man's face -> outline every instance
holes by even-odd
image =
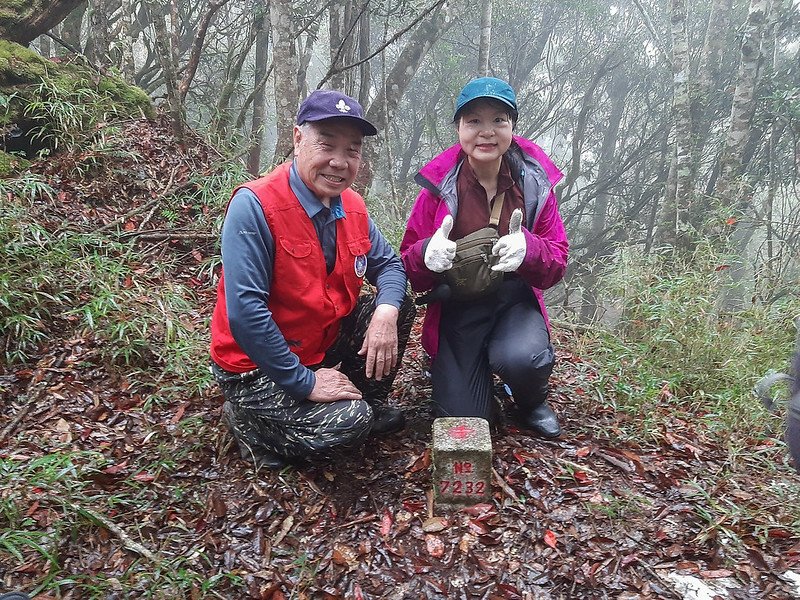
[[[361,154],[363,135],[358,127],[342,119],[329,119],[294,127],[294,150],[297,169],[302,180],[319,199],[324,201],[339,195],[353,183],[361,163]]]

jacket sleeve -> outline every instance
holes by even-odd
[[[418,293],[432,289],[439,280],[439,276],[427,268],[424,262],[424,252],[428,242],[436,230],[437,226],[435,222],[437,205],[439,201],[430,191],[423,189],[419,194],[412,209],[400,248],[401,258],[412,289]]]
[[[526,239],[527,252],[522,264],[517,272],[529,285],[542,290],[552,287],[564,277],[566,270],[569,246],[563,222],[558,209],[558,204],[555,193],[551,190],[540,214],[534,225],[533,231],[523,228]]]

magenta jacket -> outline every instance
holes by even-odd
[[[506,155],[511,165],[512,173],[523,190],[527,227],[523,228],[527,244],[526,257],[517,272],[532,288],[541,308],[545,321],[549,328],[549,320],[544,304],[542,290],[550,288],[562,279],[565,273],[569,246],[553,189],[563,175],[538,145],[522,137],[514,136],[512,144]],[[462,162],[458,158],[461,147],[457,143],[434,158],[416,175],[416,180],[423,188],[419,194],[412,209],[401,245],[401,257],[413,290],[419,292],[429,291],[442,281],[441,276],[429,270],[424,264],[423,253],[428,241],[448,213],[455,217],[457,212],[456,179]],[[428,305],[422,332],[422,345],[432,358],[438,349],[441,302]]]

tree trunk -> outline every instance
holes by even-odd
[[[478,59],[478,73],[482,76],[489,76],[489,58],[492,24],[492,0],[482,0],[480,35]]]
[[[291,0],[272,0],[270,4],[270,15],[272,27],[273,51],[273,60],[275,75],[275,98],[277,129],[277,139],[273,162],[277,163],[282,162],[291,154],[293,147],[293,125],[298,103],[297,78],[298,66],[291,21],[291,16],[293,8]]]
[[[89,21],[88,34],[88,38],[86,46],[86,52],[90,60],[99,66],[106,68],[113,64],[110,54],[111,44],[112,38],[111,38],[109,22],[108,18],[110,10],[107,0],[89,0],[89,8],[88,15]]]
[[[255,24],[248,34],[244,43],[232,46],[229,51],[238,50],[238,54],[229,61],[229,66],[225,73],[224,82],[218,96],[211,126],[212,131],[219,137],[228,137],[230,133],[231,111],[230,104],[236,89],[236,85],[239,80],[243,67],[253,45],[257,38],[257,30]],[[236,132],[241,128],[237,120],[237,125],[234,130]]]
[[[583,95],[580,109],[572,138],[572,152],[569,170],[559,186],[563,193],[562,202],[570,197],[572,188],[581,174],[581,162],[582,148],[587,128],[589,115],[594,105],[594,95],[601,80],[607,73],[611,55],[606,55],[598,66],[596,71]]]
[[[693,179],[694,165],[692,150],[692,127],[690,93],[691,74],[687,27],[687,8],[685,0],[671,0],[671,15],[673,78],[673,105],[675,129],[675,173],[676,181],[674,207],[669,207],[670,217],[674,214],[676,219],[675,230],[669,231],[665,241],[677,244],[687,232],[683,231],[694,196],[694,183]]]
[[[209,3],[208,7],[201,20],[198,26],[192,45],[191,53],[185,68],[185,73],[178,87],[178,93],[183,103],[196,73],[200,61],[200,57],[209,26],[215,14],[228,0],[216,0]]]
[[[760,57],[760,45],[767,12],[768,0],[751,0],[741,51],[740,61],[732,105],[729,125],[720,163],[720,174],[716,185],[715,196],[725,204],[732,206],[738,206],[738,182],[744,150],[750,136],[750,126],[755,107],[755,96]]]
[[[314,45],[317,40],[319,28],[322,21],[318,19],[311,23],[307,30],[305,41],[302,45],[298,37],[298,46],[300,50],[299,63],[297,75],[298,98],[305,98],[309,93],[307,77],[307,72],[313,55]]]
[[[721,88],[725,85],[720,78],[720,67],[724,51],[730,44],[730,14],[733,0],[714,0],[709,17],[697,77],[696,88],[691,100],[691,115],[693,127],[693,155],[696,160],[693,163],[692,182],[697,187],[697,178],[700,166],[700,159],[704,154],[710,130],[719,106],[723,104]],[[692,211],[691,221],[696,229],[701,230],[704,226],[704,221],[711,207],[708,195],[695,194],[695,210]]]
[[[254,86],[257,90],[253,103],[253,110],[251,126],[251,137],[253,141],[248,157],[247,164],[248,172],[255,177],[259,175],[261,154],[264,137],[265,114],[266,110],[265,101],[265,87],[259,84],[266,75],[269,32],[269,16],[266,12],[256,20],[256,34],[254,78]]]
[[[17,0],[0,0],[0,38],[26,46],[40,35],[47,32],[64,20],[69,13],[81,4],[82,0],[27,0],[21,3]]]
[[[625,109],[629,86],[629,78],[623,67],[618,67],[613,73],[608,94],[611,107],[607,127],[604,134],[599,157],[597,179],[603,182],[603,188],[596,197],[592,218],[590,239],[598,241],[607,236],[606,230],[610,197],[609,188],[612,183],[609,179],[619,135],[620,126]],[[600,316],[596,293],[598,265],[592,264],[587,267],[588,271],[583,281],[583,300],[581,308],[581,322],[587,323],[595,321]],[[610,243],[596,255],[598,259],[607,258],[613,250]]]
[[[179,141],[183,141],[184,127],[183,107],[178,90],[177,77],[175,61],[171,39],[166,27],[165,18],[165,6],[160,0],[146,0],[151,21],[154,28],[155,42],[158,58],[162,68],[171,123],[174,134]]]
[[[81,33],[83,18],[88,8],[88,4],[87,0],[82,0],[75,9],[68,14],[61,24],[61,38],[65,43],[79,51],[83,50]]]
[[[340,50],[343,41],[342,37],[344,28],[342,22],[343,7],[338,1],[333,1],[330,6],[329,11],[329,31],[330,53],[330,61],[331,69],[335,69],[339,64]],[[344,72],[339,72],[332,75],[330,79],[330,85],[332,89],[341,90],[344,88]]]
[[[134,26],[134,8],[127,0],[123,0],[122,4],[120,20],[120,59],[119,57],[120,70],[124,78],[128,81],[133,81],[135,74],[135,62],[133,50],[134,42],[133,38]]]
[[[359,50],[358,57],[361,62],[359,69],[359,91],[358,98],[359,102],[362,106],[366,106],[369,100],[370,87],[371,83],[371,74],[369,62],[366,59],[370,52],[370,17],[369,4],[367,4],[361,16],[359,24],[359,42],[358,46]]]

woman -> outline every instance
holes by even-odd
[[[534,142],[512,134],[518,115],[515,93],[506,81],[485,77],[470,81],[458,95],[454,117],[459,143],[439,154],[421,170],[416,179],[422,188],[410,215],[401,247],[401,256],[414,291],[429,291],[443,284],[445,272],[452,268],[457,239],[487,226],[494,207],[499,214],[498,239],[491,250],[496,262],[491,269],[504,273],[499,289],[472,301],[442,300],[429,304],[422,333],[423,346],[432,358],[433,399],[437,416],[474,416],[493,421],[492,376],[494,372],[509,386],[517,406],[519,424],[547,438],[559,437],[561,431],[556,415],[546,402],[549,381],[555,358],[549,335],[549,325],[541,291],[561,281],[566,268],[568,244],[553,188],[563,174]]]

